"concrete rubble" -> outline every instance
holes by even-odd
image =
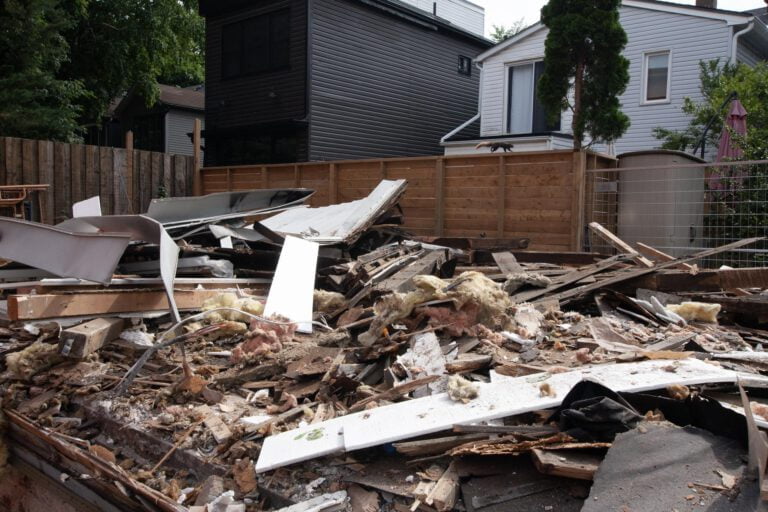
[[[524,250],[529,240],[421,238],[402,231],[399,204],[408,183],[384,180],[370,196],[320,209],[302,206],[313,192],[298,188],[157,201],[145,216],[83,217],[53,228],[22,221],[0,222],[0,288],[3,292],[0,325],[0,488],[31,468],[48,475],[64,493],[106,510],[215,511],[404,511],[599,510],[603,501],[616,510],[638,510],[657,505],[665,510],[761,510],[768,491],[764,476],[768,460],[768,328],[768,268],[707,269],[707,257],[756,242],[750,238],[673,260],[640,260],[635,253],[537,253]],[[65,240],[65,254],[40,252],[49,241]],[[21,505],[0,491],[0,507]],[[616,236],[598,224],[590,228],[615,242]],[[32,235],[36,248],[25,251],[25,232]],[[658,481],[657,496],[641,486]],[[616,482],[633,490],[617,494]],[[45,276],[20,282],[18,276]]]

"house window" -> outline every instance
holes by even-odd
[[[643,103],[665,102],[670,100],[670,51],[646,53],[644,61]]]
[[[134,133],[134,148],[142,150],[161,152],[165,151],[164,144],[164,137],[165,113],[152,113],[146,115],[134,117],[132,124],[132,130]]]
[[[290,17],[288,9],[283,9],[226,25],[222,29],[222,77],[229,78],[255,74],[282,69],[289,66],[289,47]]]
[[[464,75],[471,76],[472,64],[472,59],[468,57],[464,56],[458,56],[458,72]]]
[[[553,123],[548,122],[546,112],[537,95],[537,84],[544,68],[543,61],[508,66],[507,89],[507,113],[506,117],[507,133],[515,134],[551,132],[560,130],[560,117]]]

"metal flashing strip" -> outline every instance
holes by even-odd
[[[177,322],[180,321],[180,315],[173,295],[174,281],[177,269],[179,253],[179,248],[160,223],[152,218],[140,215],[122,215],[116,216],[81,217],[76,219],[70,219],[56,225],[80,233],[92,233],[96,234],[111,231],[129,234],[131,240],[142,241],[160,246],[160,273],[173,316]],[[105,283],[109,283],[111,279],[111,273]]]
[[[168,228],[176,228],[187,227],[271,212],[290,207],[301,205],[314,194],[314,190],[299,188],[294,189],[270,189],[214,193],[203,196],[176,198],[153,199],[145,215],[158,221]]]
[[[106,284],[110,282],[114,271],[124,251],[131,239],[129,234],[122,232],[103,232],[99,233],[72,231],[61,225],[54,227],[33,222],[7,218],[0,218],[0,258],[7,259],[63,277],[79,278]]]

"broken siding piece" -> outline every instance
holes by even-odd
[[[618,392],[637,392],[664,388],[671,384],[692,385],[711,383],[735,382],[740,378],[750,378],[768,385],[768,378],[749,376],[725,369],[694,359],[676,360],[659,360],[597,366],[559,374],[543,373],[520,377],[507,377],[497,374],[497,382],[489,384],[478,384],[479,396],[467,404],[453,401],[444,393],[360,412],[266,438],[256,466],[258,473],[325,455],[365,448],[451,429],[454,425],[475,423],[512,416],[532,411],[556,407],[575,384],[584,379],[594,380]],[[539,385],[547,381],[555,396],[541,396]]]
[[[304,333],[312,333],[312,315],[313,301],[319,244],[294,237],[287,237],[283,246],[265,306],[264,315],[268,317],[277,314],[299,323],[297,331]]]

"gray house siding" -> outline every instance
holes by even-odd
[[[742,39],[739,42],[737,49],[737,61],[750,66],[755,66],[759,62],[764,59],[765,52],[761,53],[751,45],[747,43]]]
[[[167,113],[165,119],[165,152],[174,154],[187,155],[191,156],[193,153],[193,147],[192,142],[188,134],[192,132],[195,119],[201,119],[204,126],[203,113],[201,112],[197,113],[190,111],[175,109],[170,109]]]
[[[669,129],[686,129],[689,119],[681,110],[684,98],[689,97],[696,101],[703,99],[700,89],[699,62],[720,58],[724,61],[729,58],[731,29],[722,21],[683,15],[676,15],[630,7],[621,7],[621,21],[627,33],[628,41],[624,54],[630,61],[630,82],[625,93],[621,97],[623,111],[630,117],[632,124],[628,131],[616,144],[617,153],[640,150],[658,147],[661,142],[652,135],[653,128],[660,126]],[[665,104],[642,105],[643,60],[645,51],[671,50],[670,102]]]
[[[313,28],[310,35],[310,160],[321,160],[441,154],[439,140],[444,134],[476,113],[478,108],[478,71],[473,67],[471,76],[459,74],[457,68],[459,55],[473,57],[488,47],[483,43],[414,24],[355,1],[339,0],[310,0],[310,20]]]

